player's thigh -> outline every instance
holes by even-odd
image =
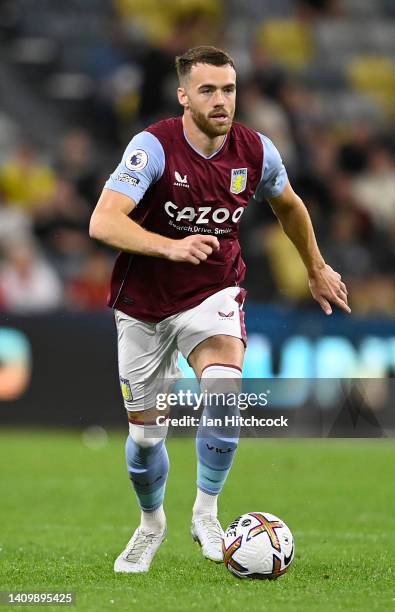
[[[150,415],[142,416],[146,411],[150,411],[157,405],[158,393],[166,391],[163,387],[166,382],[179,376],[178,365],[178,353],[175,341],[171,336],[165,336],[159,332],[157,325],[145,323],[131,317],[119,311],[115,311],[115,315],[118,337],[118,361],[120,384],[125,407],[130,420],[138,422],[139,418],[148,420]]]
[[[223,364],[232,365],[242,368],[246,341],[243,306],[246,291],[238,287],[229,287],[212,295],[196,307],[178,315],[175,321],[178,347],[195,371],[196,375],[200,376],[203,369],[211,364]]]

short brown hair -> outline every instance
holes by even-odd
[[[180,56],[176,56],[175,64],[178,76],[180,82],[188,76],[193,66],[199,63],[209,64],[216,66],[221,66],[230,65],[235,69],[234,59],[226,52],[213,46],[198,46],[190,49]]]

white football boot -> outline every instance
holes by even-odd
[[[159,547],[166,537],[166,527],[158,534],[147,532],[138,527],[126,546],[125,550],[119,555],[114,564],[114,571],[118,573],[143,573],[148,571],[152,561]]]
[[[223,562],[223,557],[222,546],[224,533],[220,524],[220,523],[216,517],[209,515],[195,515],[192,520],[191,534],[194,540],[200,544],[204,556],[209,559],[216,562]]]

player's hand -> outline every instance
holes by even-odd
[[[341,276],[328,265],[325,265],[325,267],[309,275],[309,285],[312,296],[316,300],[327,315],[332,314],[331,303],[347,313],[351,313],[351,309],[348,305],[348,294],[346,286],[341,280]]]
[[[188,262],[192,264],[197,265],[206,260],[211,255],[214,250],[218,250],[220,246],[217,238],[213,236],[196,234],[180,240],[173,240],[170,247],[168,257],[171,261],[182,262]]]

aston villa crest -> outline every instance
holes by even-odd
[[[124,378],[120,377],[121,389],[122,394],[125,401],[129,402],[133,400],[133,397],[131,387],[129,380]]]
[[[230,192],[237,195],[244,191],[246,187],[247,181],[247,168],[241,168],[237,169],[231,169],[231,177]]]

